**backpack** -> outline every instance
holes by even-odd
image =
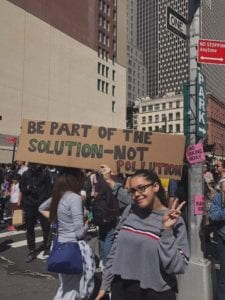
[[[113,195],[111,190],[109,189],[106,191],[100,192],[95,198],[92,205],[92,217],[93,215],[92,221],[96,226],[102,225],[116,221],[118,216],[120,215],[119,204],[118,199]]]

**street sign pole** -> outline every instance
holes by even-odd
[[[190,245],[191,255],[187,271],[184,275],[180,275],[178,279],[178,285],[179,291],[177,299],[180,300],[198,300],[202,299],[207,300],[212,300],[211,265],[210,261],[205,259],[202,249],[202,243],[200,240],[200,236],[202,219],[202,215],[194,215],[194,197],[197,195],[203,195],[203,176],[202,163],[198,163],[196,164],[190,165],[188,172],[188,233]],[[199,13],[200,9],[197,9],[190,25],[190,39],[189,41],[190,45],[189,62],[190,106],[190,110],[194,116],[192,116],[196,121],[196,116],[197,112],[196,107],[196,89],[197,65],[196,56],[197,58],[197,53],[196,48],[200,34],[200,17]],[[190,124],[189,129],[190,135],[189,137],[191,145],[196,143],[196,122]]]

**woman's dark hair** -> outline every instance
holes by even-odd
[[[52,199],[50,209],[50,215],[49,219],[51,223],[55,222],[57,219],[57,211],[59,202],[61,198],[65,192],[70,191],[75,193],[79,193],[84,185],[84,181],[85,177],[83,172],[81,169],[73,168],[64,168],[62,169],[61,169],[59,174],[56,178],[53,186]]]
[[[165,191],[159,178],[157,174],[152,170],[140,169],[141,170],[137,170],[132,176],[132,178],[137,176],[144,177],[144,178],[152,183],[156,183],[159,185],[159,189],[157,193],[156,194],[158,197],[160,201],[164,206],[168,207],[168,202],[166,196]]]

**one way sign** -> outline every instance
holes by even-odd
[[[167,7],[167,28],[174,33],[183,39],[187,39],[187,23],[185,19],[174,10],[170,7]]]

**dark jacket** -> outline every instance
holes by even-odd
[[[22,206],[23,208],[30,207],[39,207],[41,203],[42,203],[50,197],[52,193],[52,188],[51,177],[49,173],[46,169],[40,169],[39,172],[33,172],[29,169],[23,173],[20,184],[20,190],[22,193]]]
[[[210,207],[210,211],[209,215],[212,221],[215,221],[216,226],[218,233],[221,237],[225,239],[225,194],[222,192],[218,192],[214,197],[212,203]]]

